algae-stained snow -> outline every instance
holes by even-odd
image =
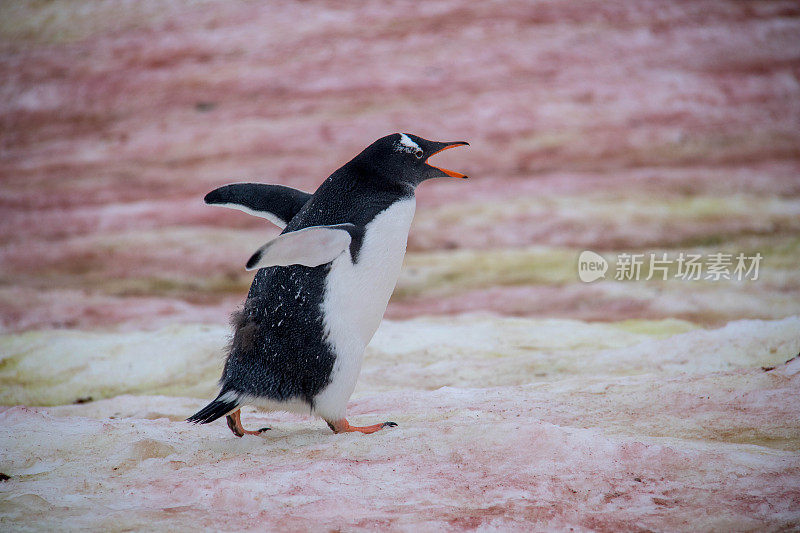
[[[60,332],[9,334],[0,339],[4,352],[2,381],[26,386],[4,388],[4,404],[37,398],[52,407],[3,407],[0,464],[10,479],[0,485],[2,524],[20,530],[71,529],[229,529],[488,529],[718,529],[781,528],[796,524],[800,477],[800,357],[784,362],[800,350],[800,317],[774,321],[739,321],[711,331],[674,321],[603,324],[574,321],[464,316],[384,322],[370,347],[360,386],[351,404],[351,420],[366,423],[390,419],[400,426],[371,435],[333,435],[321,421],[293,415],[245,412],[244,421],[252,427],[272,426],[264,436],[236,439],[221,420],[209,426],[192,426],[181,421],[204,403],[219,372],[224,327],[184,327],[132,333]],[[90,394],[98,401],[69,405],[73,400]]]
[[[0,474],[0,530],[195,531],[199,530],[772,531],[800,529],[800,359],[800,192],[800,7],[788,1],[646,1],[363,2],[354,10],[324,0],[304,3],[55,1],[2,3],[0,21]],[[260,219],[203,205],[203,194],[227,182],[261,181],[310,190],[371,141],[396,130],[471,142],[470,150],[437,154],[436,164],[465,171],[471,180],[423,183],[403,274],[367,358],[349,410],[355,424],[394,420],[400,426],[371,435],[334,435],[318,419],[245,411],[246,426],[274,428],[261,437],[234,438],[222,422],[200,427],[182,422],[215,393],[229,331],[226,319],[241,303],[252,275],[243,270],[246,259],[278,230]],[[612,262],[621,254],[762,254],[758,280],[678,280],[616,281],[611,269],[605,279],[583,284],[577,276],[577,257],[587,249]]]

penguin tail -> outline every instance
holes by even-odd
[[[238,394],[232,391],[229,391],[219,394],[217,398],[207,405],[202,409],[185,420],[188,422],[199,424],[206,424],[214,421],[224,416],[237,409],[241,404]]]

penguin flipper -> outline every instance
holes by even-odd
[[[267,243],[254,253],[247,262],[246,269],[251,270],[272,266],[302,265],[312,267],[318,266],[332,261],[347,249],[354,240],[359,240],[364,229],[348,223],[328,226],[313,226],[282,234]]]
[[[239,210],[251,215],[264,218],[283,229],[288,223],[300,210],[311,197],[312,195],[303,191],[284,186],[255,183],[234,183],[217,188],[208,193],[204,199],[205,203]]]

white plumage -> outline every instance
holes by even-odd
[[[417,202],[413,197],[394,203],[378,215],[366,227],[357,262],[353,264],[350,254],[345,252],[334,260],[327,278],[323,303],[327,340],[332,346],[337,356],[328,386],[314,398],[315,412],[327,420],[338,420],[344,418],[347,402],[354,389],[360,370],[364,351],[380,323],[400,273],[407,244],[407,239]]]

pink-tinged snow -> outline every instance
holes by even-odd
[[[138,327],[143,321],[125,312],[129,302],[146,312],[149,297],[157,325],[168,313],[176,322],[221,321],[226,313],[189,309],[184,305],[222,307],[248,289],[243,263],[275,231],[261,220],[201,204],[204,193],[229,181],[258,180],[313,190],[327,175],[377,137],[393,131],[411,131],[433,138],[471,141],[471,147],[435,156],[442,166],[467,172],[473,180],[426,183],[419,190],[419,212],[409,239],[410,252],[543,246],[569,249],[574,254],[559,267],[575,285],[574,258],[583,249],[606,251],[684,250],[696,246],[778,254],[781,266],[799,260],[800,204],[800,12],[795,2],[513,2],[369,2],[354,10],[320,1],[284,5],[216,2],[164,4],[147,0],[119,8],[101,1],[4,5],[0,25],[1,111],[4,123],[0,161],[0,320],[5,330],[65,325],[108,327],[129,319]],[[552,284],[526,279],[515,281],[517,301],[533,290],[547,299],[506,308],[479,292],[489,287],[452,286],[445,305],[435,305],[421,292],[398,291],[389,312],[393,316],[485,310],[534,316],[559,316],[594,320],[636,318],[643,305],[623,287],[593,303],[579,285],[552,292]],[[758,302],[719,308],[700,302],[677,316],[715,326],[739,318],[776,318],[800,312],[800,281],[787,266],[778,282],[752,284]],[[83,291],[88,301],[103,301],[110,313],[96,313],[97,306],[76,304],[69,318],[56,317],[34,302],[49,291]],[[686,301],[685,287],[673,284],[658,288],[669,299]],[[651,304],[647,317],[666,318],[677,315]],[[724,301],[732,301],[739,288],[718,287]],[[767,254],[765,269],[777,263]]]
[[[793,1],[647,1],[365,2],[352,9],[323,0],[298,3],[57,1],[2,3],[0,17],[0,400],[0,501],[0,530],[386,530],[765,531],[800,529],[800,362],[800,193],[800,7]],[[400,426],[371,435],[334,435],[317,419],[244,410],[245,426],[274,428],[261,437],[234,438],[222,422],[200,427],[181,422],[215,394],[228,335],[227,317],[242,301],[252,276],[243,263],[278,230],[261,219],[202,204],[205,192],[233,180],[281,183],[309,191],[374,139],[396,130],[472,145],[437,155],[434,163],[472,176],[422,184],[405,267],[383,323],[370,347],[350,409],[351,423],[398,422]],[[621,252],[757,253],[764,256],[758,281],[578,281],[577,256],[588,248],[610,259]]]
[[[370,530],[568,530],[778,530],[800,526],[800,454],[800,358],[783,361],[800,348],[800,318],[767,323],[739,322],[719,330],[664,334],[685,328],[679,324],[642,323],[617,326],[574,322],[460,317],[459,322],[386,322],[366,362],[366,377],[349,409],[354,424],[393,420],[400,425],[371,435],[332,434],[322,421],[294,415],[245,411],[246,426],[273,428],[261,436],[234,437],[221,420],[208,426],[185,425],[181,419],[203,405],[203,399],[145,394],[56,407],[9,407],[0,412],[0,464],[10,479],[0,484],[0,523],[17,530],[80,529]],[[168,373],[180,379],[173,361],[147,344],[107,333],[105,350],[96,350],[91,368],[79,368],[84,384],[103,379],[94,370],[138,354],[130,379],[154,390]],[[176,330],[170,350],[178,359],[211,358],[198,331]],[[112,354],[114,341],[127,356]],[[96,334],[88,343],[100,347]],[[558,351],[571,362],[559,362]],[[50,345],[42,353],[59,351]]]
[[[0,414],[0,419],[12,436],[3,438],[5,445],[34,447],[35,456],[4,461],[20,478],[4,482],[3,515],[19,529],[170,530],[363,530],[368,529],[429,531],[443,529],[534,530],[686,530],[776,529],[797,527],[800,474],[796,453],[737,444],[709,446],[701,442],[646,440],[606,435],[594,429],[563,427],[532,418],[523,401],[534,401],[518,390],[509,390],[510,405],[497,406],[497,392],[444,389],[434,392],[385,394],[378,401],[362,401],[353,408],[357,419],[399,418],[403,427],[371,436],[332,435],[324,425],[277,419],[282,426],[261,437],[234,438],[223,428],[190,428],[167,419],[145,420],[124,416],[110,421],[54,415],[18,406]],[[138,403],[136,398],[120,398],[120,403]]]

